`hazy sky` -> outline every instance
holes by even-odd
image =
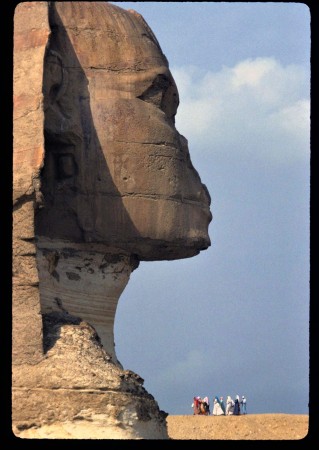
[[[176,118],[176,129],[188,139],[192,162],[211,195],[213,220],[209,228],[212,245],[197,256],[183,260],[140,263],[119,301],[115,324],[116,354],[124,367],[138,373],[145,381],[144,386],[158,401],[159,407],[170,414],[192,414],[192,396],[246,396],[248,413],[279,413],[308,414],[309,390],[309,269],[310,111],[310,11],[303,3],[147,2],[111,2],[125,9],[134,9],[142,15],[155,34],[168,61],[180,95],[180,104]]]

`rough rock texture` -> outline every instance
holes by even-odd
[[[40,180],[40,172],[43,165],[45,151],[44,134],[44,119],[42,85],[43,81],[43,64],[46,46],[50,32],[48,21],[48,7],[46,2],[20,3],[16,10],[14,20],[14,82],[13,86],[14,102],[14,125],[13,129],[14,143],[13,166],[13,353],[12,357],[14,366],[25,363],[32,365],[38,363],[43,358],[42,339],[42,321],[39,291],[39,278],[36,262],[35,227],[35,207],[40,194],[39,186]]]
[[[176,259],[195,255],[210,245],[207,228],[212,216],[209,209],[210,198],[190,160],[186,139],[178,133],[174,125],[174,117],[178,103],[178,93],[165,57],[152,34],[141,17],[106,3],[57,2],[49,13],[51,32],[45,59],[43,87],[44,97],[46,152],[42,177],[42,189],[45,205],[37,214],[37,234],[53,239],[70,240],[74,242],[101,242],[137,255],[142,260]]]
[[[143,18],[134,11],[127,11],[105,2],[24,2],[17,5],[14,21],[14,137],[13,236],[13,349],[12,418],[14,433],[20,436],[33,429],[35,437],[44,437],[46,426],[67,426],[72,436],[80,436],[86,422],[89,428],[89,438],[167,439],[166,412],[160,411],[156,401],[143,387],[141,377],[124,369],[116,358],[113,330],[117,303],[133,271],[141,260],[179,259],[194,256],[209,246],[208,226],[212,218],[209,193],[191,163],[186,140],[175,128],[174,119],[178,105],[178,91],[158,42]]]

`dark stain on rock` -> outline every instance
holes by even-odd
[[[58,263],[59,259],[59,255],[57,251],[51,251],[44,249],[43,252],[44,257],[47,259],[48,263],[48,268],[50,273],[52,274],[56,267]]]
[[[111,264],[115,264],[122,260],[123,260],[123,255],[115,254],[105,254],[102,260],[102,265],[101,263],[100,269],[103,265],[104,268],[105,266]]]
[[[37,424],[35,423],[26,424],[28,423],[17,424],[17,429],[20,431],[26,430],[32,428],[38,428]]]
[[[59,278],[60,278],[59,274],[55,269],[51,274],[59,283]]]
[[[74,257],[76,254],[76,250],[69,248],[64,248],[62,253],[62,257],[63,255],[64,259],[68,259],[70,257]]]
[[[101,264],[99,267],[99,268],[104,274],[104,269],[107,268],[108,264],[109,263],[103,263],[105,264]]]
[[[68,278],[68,279],[72,280],[77,281],[81,279],[80,275],[77,274],[73,272],[66,272],[66,274]]]
[[[57,305],[61,310],[62,311],[67,314],[68,314],[68,311],[63,307],[62,300],[60,298],[56,297],[55,296],[54,300]]]

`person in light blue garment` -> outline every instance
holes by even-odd
[[[242,414],[247,414],[247,410],[246,403],[247,401],[245,396],[243,395],[240,403],[241,403],[242,410]]]

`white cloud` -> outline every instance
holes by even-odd
[[[232,85],[235,87],[239,87],[244,85],[251,86],[255,87],[261,84],[263,79],[270,73],[275,69],[276,64],[275,60],[265,59],[259,58],[256,60],[246,60],[236,65],[232,70],[233,75],[232,78]]]
[[[299,100],[294,103],[280,109],[269,116],[269,122],[271,126],[277,126],[289,133],[296,138],[306,132],[309,128],[309,124],[310,106],[309,101],[305,100]]]
[[[171,70],[177,84],[180,95],[180,104],[176,118],[176,128],[189,140],[191,155],[196,149],[201,151],[222,152],[226,148],[239,156],[259,155],[260,158],[280,162],[294,161],[309,157],[310,135],[310,107],[309,78],[305,67],[294,65],[283,66],[275,58],[258,58],[244,60],[233,67],[225,67],[219,72],[204,72],[195,66],[172,68]]]

